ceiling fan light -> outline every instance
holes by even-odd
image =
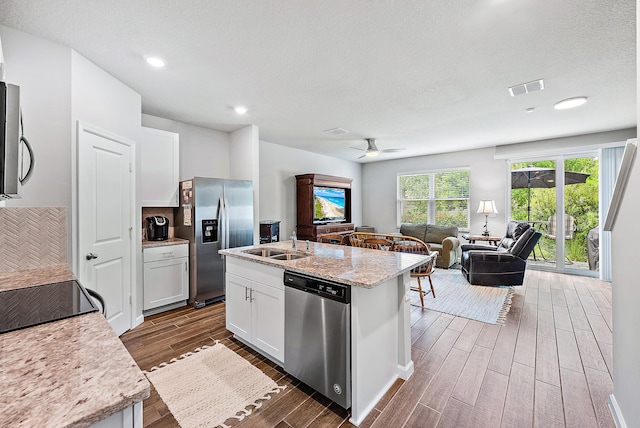
[[[367,150],[365,154],[368,157],[374,157],[379,155],[379,151],[375,150]]]

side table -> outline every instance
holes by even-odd
[[[496,236],[476,235],[466,234],[460,235],[470,243],[475,245],[476,241],[482,241],[487,242],[492,245],[497,246],[500,241],[501,241],[502,237]]]

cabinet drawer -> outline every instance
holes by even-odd
[[[150,262],[169,259],[179,257],[188,257],[189,253],[189,244],[180,244],[178,245],[172,245],[156,247],[152,247],[143,249],[143,259],[145,263]]]
[[[266,265],[233,257],[225,257],[226,262],[225,266],[226,272],[249,280],[262,283],[278,289],[284,289],[284,269]]]

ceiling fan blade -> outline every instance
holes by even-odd
[[[359,148],[357,147],[353,147],[353,146],[350,148],[355,149],[361,151],[366,151],[366,149]]]
[[[399,152],[407,149],[405,148],[394,148],[390,149],[385,149],[380,152],[387,153],[392,153]]]
[[[366,157],[366,154],[364,154],[360,156],[356,159],[361,159]]]

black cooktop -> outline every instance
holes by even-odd
[[[98,310],[86,291],[76,280],[62,282],[4,291],[0,291],[0,333],[3,333],[91,312]]]

